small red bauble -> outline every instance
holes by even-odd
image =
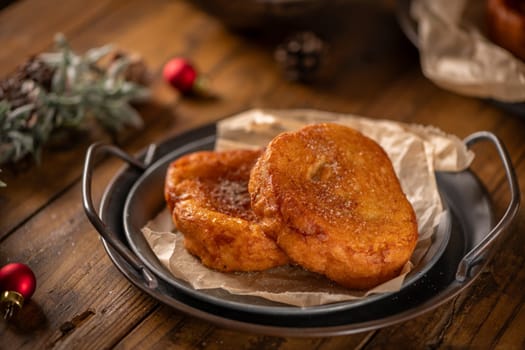
[[[4,266],[0,269],[0,304],[3,309],[5,319],[12,317],[15,311],[23,306],[24,301],[28,300],[33,294],[36,288],[36,278],[32,270],[27,265],[20,263],[11,263]]]
[[[198,75],[196,70],[190,62],[183,58],[173,58],[166,63],[163,70],[163,76],[166,82],[183,93],[186,94],[193,92],[196,83],[198,79]]]

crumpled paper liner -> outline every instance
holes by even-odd
[[[422,260],[432,243],[432,236],[444,213],[433,171],[459,171],[467,168],[474,156],[457,137],[446,134],[436,128],[405,124],[384,120],[375,120],[354,116],[310,110],[251,110],[218,122],[216,150],[239,148],[255,148],[264,146],[280,132],[297,129],[309,123],[322,122],[336,122],[355,128],[378,142],[385,150],[391,159],[404,191],[415,210],[418,222],[419,236],[418,243],[411,259],[402,270],[400,275],[368,291],[357,291],[344,288],[319,275],[306,271],[302,268],[287,266],[254,273],[222,273],[206,268],[184,248],[182,235],[173,232],[173,226],[169,211],[165,210],[141,230],[150,246],[163,265],[167,267],[175,277],[187,281],[196,289],[222,288],[233,294],[257,296],[280,303],[304,307],[351,300],[360,300],[374,294],[399,291],[408,273]]]
[[[485,12],[486,0],[413,0],[410,11],[412,17],[417,23],[418,44],[422,69],[425,76],[441,87],[461,94],[478,97],[494,99],[505,102],[520,102],[525,101],[525,62],[516,57],[506,50],[489,40],[486,35]]]

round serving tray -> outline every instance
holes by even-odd
[[[349,308],[345,306],[313,308],[282,307],[244,300],[234,300],[224,294],[204,294],[168,281],[133,252],[126,236],[125,221],[126,204],[131,192],[141,178],[146,178],[151,164],[165,156],[172,157],[196,150],[208,148],[215,135],[215,125],[210,125],[186,133],[163,142],[154,148],[150,148],[137,158],[131,157],[113,146],[96,144],[88,149],[83,176],[83,203],[88,217],[102,237],[104,246],[112,261],[128,280],[144,292],[176,309],[225,327],[282,336],[321,336],[347,334],[379,328],[413,318],[444,303],[472,283],[488,260],[494,240],[506,229],[516,214],[519,204],[519,191],[513,170],[504,147],[493,134],[482,132],[473,135],[466,140],[467,145],[482,140],[492,141],[499,151],[506,172],[511,194],[511,201],[503,218],[495,224],[488,194],[475,175],[470,171],[436,174],[439,189],[449,209],[450,228],[447,235],[448,241],[443,251],[429,269],[399,291]],[[102,200],[99,213],[95,210],[91,197],[91,181],[95,155],[102,151],[108,152],[128,161],[130,165],[121,170],[107,187]],[[152,208],[160,206],[155,199],[146,196],[137,198]],[[137,250],[143,247],[133,247],[142,257],[147,253]]]
[[[132,250],[143,263],[158,277],[181,291],[208,302],[237,310],[249,310],[274,315],[283,315],[303,313],[306,308],[310,314],[325,314],[336,310],[340,311],[363,305],[387,297],[390,293],[380,293],[371,295],[361,299],[304,308],[281,304],[257,297],[231,294],[221,289],[206,289],[196,290],[187,282],[174,277],[171,273],[158,259],[150,247],[143,234],[140,230],[165,207],[165,200],[163,194],[163,189],[167,168],[172,161],[189,152],[213,149],[215,144],[215,132],[212,128],[208,134],[193,133],[195,137],[192,142],[173,148],[170,152],[151,164],[143,174],[135,181],[128,194],[122,211],[125,237]],[[451,234],[451,219],[448,210],[433,234],[431,246],[418,265],[407,275],[403,284],[403,288],[413,283],[424,275],[438,260],[446,249]]]

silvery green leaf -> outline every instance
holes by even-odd
[[[83,106],[79,106],[76,110],[75,116],[74,116],[73,120],[76,125],[80,125],[83,120],[85,116],[85,109]]]
[[[124,81],[120,81],[118,85],[114,90],[107,92],[114,98],[119,99],[134,100],[138,100],[149,96],[149,90],[142,87],[138,85],[128,82]]]
[[[33,153],[35,149],[34,146],[33,138],[29,135],[16,131],[12,131],[7,134],[11,139],[15,149],[13,157],[15,161],[19,160],[29,153]]]
[[[120,104],[117,111],[120,113],[120,118],[124,121],[126,125],[129,125],[134,127],[139,128],[143,126],[143,121],[141,117],[138,112],[126,103],[121,103],[123,104]]]
[[[47,97],[47,103],[54,106],[75,106],[82,102],[82,96],[75,95],[73,96],[68,96],[49,93]]]
[[[57,93],[60,93],[64,91],[66,86],[66,66],[64,62],[64,60],[62,60],[57,67],[55,72],[54,73],[52,78],[52,82],[51,86],[53,91]]]
[[[49,138],[49,132],[46,130],[42,128],[38,127],[33,130],[34,142],[34,144],[38,144],[43,143]]]
[[[28,104],[19,107],[7,113],[7,118],[11,120],[19,118],[27,118],[36,106],[33,104]]]
[[[67,48],[69,47],[66,39],[64,34],[62,33],[56,33],[54,38],[55,44],[57,47],[62,49]]]
[[[113,45],[109,44],[101,47],[89,49],[84,55],[84,59],[90,64],[96,63],[98,61],[105,56],[113,51]]]
[[[42,53],[38,55],[38,58],[42,60],[43,62],[52,67],[56,67],[56,66],[60,65],[63,60],[63,54],[59,52],[54,52],[52,53]]]
[[[35,133],[37,133],[39,139],[46,141],[49,137],[54,128],[58,125],[55,122],[55,109],[49,109],[44,113],[39,113],[39,121],[37,129],[35,127]]]
[[[63,116],[62,123],[59,125],[62,127],[71,128],[75,128],[80,126],[84,120],[85,112],[84,108],[81,106],[77,107],[77,108],[69,110],[65,110],[64,109],[62,118]]]
[[[103,88],[107,94],[114,94],[116,90],[115,85],[115,81],[111,79],[108,79],[104,81]]]
[[[150,97],[151,93],[152,92],[148,89],[137,85],[134,85],[130,87],[123,87],[123,89],[126,88],[130,90],[126,93],[131,97],[129,99],[133,101],[141,101],[146,99]],[[125,84],[129,85],[129,82]]]
[[[77,66],[81,67],[83,66],[87,66],[82,57],[79,56],[70,51],[68,58],[69,58],[69,65],[74,67]]]
[[[109,67],[107,71],[107,75],[110,79],[114,79],[120,76],[129,65],[129,60],[124,58],[120,58],[112,63]]]
[[[78,71],[77,67],[73,66],[70,66],[66,68],[66,72],[65,77],[66,77],[67,85],[74,85],[79,77]]]
[[[118,130],[120,124],[111,110],[106,106],[100,106],[92,111],[94,116],[99,123],[107,129],[110,130]]]
[[[114,98],[123,98],[130,97],[133,95],[135,86],[134,84],[126,84],[126,83],[122,81],[118,81],[113,85],[112,89],[106,91]]]
[[[55,110],[53,109],[48,109],[45,113],[41,113],[40,116],[40,122],[39,126],[43,133],[47,134],[45,135],[50,135],[53,129],[54,125]]]

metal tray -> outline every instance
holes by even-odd
[[[140,200],[148,211],[160,209],[157,195],[148,195],[141,184],[152,180],[168,160],[188,152],[210,148],[215,138],[215,125],[210,125],[186,133],[149,148],[136,159],[111,145],[93,144],[86,155],[83,177],[83,203],[87,216],[100,234],[106,251],[119,270],[139,289],[171,307],[226,327],[275,335],[298,336],[320,336],[346,334],[379,328],[413,318],[442,304],[472,283],[488,260],[494,240],[502,234],[516,214],[519,204],[519,191],[515,175],[505,148],[493,134],[485,132],[473,134],[465,140],[467,146],[482,140],[490,140],[499,152],[508,180],[511,200],[504,216],[494,225],[489,197],[482,185],[471,171],[456,173],[436,173],[438,186],[449,211],[450,226],[445,231],[446,243],[442,252],[437,252],[435,261],[431,261],[428,267],[405,285],[399,292],[379,296],[362,303],[342,303],[321,307],[301,308],[268,304],[258,298],[238,299],[225,292],[217,291],[203,293],[195,290],[182,282],[170,280],[147,256],[149,247],[145,247],[139,242],[129,243],[125,223],[128,212],[125,208],[135,201]],[[91,179],[97,153],[109,153],[127,161],[129,165],[120,171],[108,186],[103,197],[99,215],[95,209],[91,196]]]
[[[205,149],[213,149],[215,142],[215,133],[196,139],[190,143],[174,149],[149,166],[145,172],[137,179],[129,191],[124,205],[123,218],[125,237],[133,253],[158,277],[182,291],[200,299],[226,307],[239,310],[250,309],[262,313],[277,315],[300,313],[304,313],[304,308],[281,304],[260,298],[226,293],[221,289],[215,289],[195,290],[185,281],[175,278],[165,266],[161,264],[148,244],[141,231],[143,227],[165,207],[165,200],[163,194],[163,189],[167,168],[171,162],[185,153]],[[448,210],[433,235],[431,246],[421,261],[406,277],[403,286],[407,286],[421,277],[435,264],[446,249],[451,231],[451,220]],[[365,298],[351,301],[308,307],[309,314],[318,314],[353,308],[388,296],[390,293],[377,293]]]

